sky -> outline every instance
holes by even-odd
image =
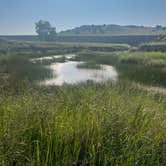
[[[56,27],[58,31],[69,29],[83,25],[96,24],[94,25],[105,24],[133,25],[137,25],[154,26],[159,24],[165,26],[166,26],[166,0],[0,0],[0,35],[28,35],[35,34],[35,23],[41,19],[49,21],[52,25]]]

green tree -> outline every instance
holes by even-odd
[[[51,27],[49,31],[49,40],[53,41],[56,40],[56,28],[55,27]]]
[[[36,23],[36,33],[38,34],[41,41],[54,40],[55,40],[56,34],[56,28],[52,27],[51,26],[51,25],[48,21],[40,20]]]

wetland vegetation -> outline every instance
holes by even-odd
[[[53,165],[139,165],[157,165],[166,166],[166,93],[154,92],[141,88],[136,84],[138,83],[142,85],[164,87],[166,86],[166,53],[156,52],[143,52],[130,50],[129,46],[127,50],[107,50],[105,44],[84,44],[78,47],[79,44],[67,43],[36,43],[26,42],[21,45],[31,45],[31,49],[24,50],[19,48],[12,49],[5,52],[0,56],[0,117],[0,165],[8,166],[13,165]],[[49,65],[69,63],[75,61],[73,63],[84,62],[76,66],[82,70],[100,70],[102,65],[107,65],[112,66],[118,71],[118,77],[116,83],[109,80],[96,83],[92,80],[84,81],[77,84],[64,84],[60,86],[49,85],[49,86],[38,85],[36,82],[52,78],[54,74]],[[77,55],[69,58],[65,58],[64,54],[72,54]],[[34,63],[34,58],[43,58]],[[92,49],[92,46],[98,47],[97,51]],[[110,45],[111,49],[114,45]]]

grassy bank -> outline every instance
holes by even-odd
[[[113,86],[111,83],[94,85],[92,84],[85,84],[74,86],[64,86],[60,88],[44,88],[26,87],[18,93],[14,95],[10,95],[5,93],[1,93],[0,100],[0,164],[3,165],[88,165],[166,165],[165,151],[166,149],[165,119],[166,101],[164,96],[151,94],[134,88],[129,84],[123,82]]]
[[[153,85],[166,86],[166,55],[165,53],[155,52],[148,52],[150,53],[144,52],[112,52],[114,53],[106,52],[98,52],[88,51],[84,51],[79,53],[79,55],[74,59],[77,61],[82,61],[91,62],[98,64],[103,64],[112,65],[116,67],[116,68],[119,72],[120,78],[127,79],[138,82],[143,83],[150,85]]]
[[[3,85],[5,84],[11,87],[19,86],[19,83],[25,81],[33,83],[33,82],[42,80],[52,77],[52,70],[46,66],[45,66],[41,64],[35,64],[30,61],[28,56],[25,55],[27,54],[18,54],[12,53],[12,54],[0,56],[0,62],[1,68],[0,68],[2,86]],[[3,83],[2,81],[6,82],[7,83]]]

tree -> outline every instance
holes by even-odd
[[[156,25],[156,29],[158,30],[162,30],[162,26],[160,25]]]
[[[51,27],[49,31],[49,40],[54,41],[56,38],[56,28],[55,27]]]
[[[47,21],[41,20],[37,22],[36,25],[36,31],[38,34],[41,41],[54,40],[55,40],[56,34],[56,28],[50,26],[52,25]]]

